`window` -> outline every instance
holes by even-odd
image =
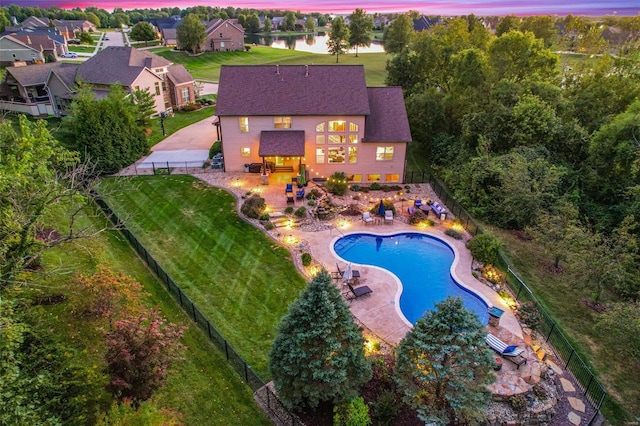
[[[345,132],[346,130],[346,121],[340,121],[342,120],[338,121],[329,121],[329,127],[328,131],[331,132]]]
[[[367,177],[367,181],[370,182],[376,182],[380,181],[380,174],[368,174]]]
[[[350,122],[349,125],[349,131],[352,132],[358,132],[358,125],[356,123]]]
[[[222,48],[226,47],[225,46],[225,42],[220,42],[221,49]]]
[[[182,88],[181,91],[183,102],[190,102],[190,93],[189,88]]]
[[[160,84],[159,82],[155,82],[155,93],[156,95],[160,95],[161,94],[160,89]]]
[[[328,163],[331,164],[344,164],[345,162],[345,151],[344,147],[329,147],[328,150]]]
[[[324,149],[325,148],[316,148],[316,162],[317,164],[321,164],[324,163],[325,156]]]
[[[243,133],[248,133],[249,131],[249,126],[248,117],[239,117],[239,122],[240,132]]]
[[[357,161],[357,152],[358,148],[354,146],[350,147],[349,148],[349,158],[348,162],[351,163],[356,163]]]
[[[274,128],[277,129],[287,129],[291,128],[291,117],[274,117]]]
[[[349,135],[349,143],[352,144],[357,144],[358,142],[358,136],[356,135]]]
[[[326,141],[325,136],[326,135],[316,135],[316,144],[325,144]]]
[[[316,126],[316,132],[324,132],[325,130],[325,123],[323,122],[317,125]]]
[[[328,140],[330,144],[341,144],[345,143],[345,135],[339,135],[332,134],[328,135]]]
[[[376,149],[376,160],[379,161],[388,161],[393,160],[393,156],[394,148],[393,146],[384,147],[378,146]]]
[[[356,182],[361,182],[362,180],[362,175],[360,174],[349,175],[349,181]]]
[[[386,174],[385,177],[385,181],[388,182],[396,182],[400,181],[399,175],[397,174]]]

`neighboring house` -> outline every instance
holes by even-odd
[[[43,63],[45,60],[45,54],[42,46],[28,44],[26,39],[25,41],[23,37],[14,35],[5,35],[0,37],[0,66],[6,66],[17,62],[36,63]]]
[[[301,164],[305,164],[310,178],[326,178],[335,172],[345,172],[351,182],[399,182],[403,181],[407,146],[411,136],[401,87],[383,87],[367,88],[363,66],[325,65],[293,66],[221,66],[216,114],[219,118],[219,126],[226,171],[243,171],[247,163],[272,162],[276,164],[276,171],[299,172]]]
[[[441,17],[431,17],[421,16],[421,17],[413,21],[414,30],[418,32],[424,31],[428,30],[435,25],[441,23]]]
[[[195,101],[195,81],[182,65],[175,65],[159,56],[149,52],[129,47],[118,47],[110,46],[81,64],[54,63],[7,68],[5,80],[0,87],[3,98],[0,102],[0,109],[36,115],[52,114],[58,116],[66,114],[75,93],[76,84],[81,81],[90,85],[98,98],[106,96],[111,85],[120,84],[126,92],[148,89],[154,100],[154,108],[157,114],[174,109],[179,109],[190,103]]]
[[[7,28],[7,30],[13,31],[21,29],[29,29],[56,28],[66,39],[75,38],[75,33],[80,32],[97,31],[97,26],[90,21],[86,20],[63,20],[57,19],[51,20],[47,18],[30,16],[23,21],[16,27]]]
[[[205,24],[206,37],[204,43],[200,46],[200,51],[235,51],[244,49],[244,29],[236,20],[226,19],[214,19]]]
[[[21,36],[35,36],[37,37],[31,40],[38,40],[39,37],[46,37],[54,43],[55,55],[56,57],[68,51],[66,39],[58,29],[53,27],[43,27],[41,28],[22,28],[12,31],[5,31],[5,33],[3,34]]]
[[[374,29],[378,30],[385,29],[383,28],[389,24],[389,19],[388,17],[383,15],[384,16],[376,16],[374,19]]]
[[[171,47],[172,46],[177,46],[177,29],[175,28],[166,28],[161,30],[161,37],[163,45]]]
[[[177,46],[177,41],[176,30],[177,26],[181,24],[182,18],[178,15],[174,15],[167,18],[150,18],[145,20],[156,27],[160,33],[161,39],[164,46]]]

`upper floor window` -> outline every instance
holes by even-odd
[[[346,130],[346,121],[338,120],[336,121],[329,121],[328,130],[330,132],[345,132]]]
[[[274,117],[274,128],[277,129],[290,129],[291,127],[291,117]]]
[[[249,132],[249,124],[248,117],[239,117],[239,123],[240,131],[241,133],[245,133]]]
[[[155,93],[156,95],[160,95],[161,93],[160,88],[160,84],[159,82],[155,82]]]
[[[386,161],[393,160],[394,147],[392,146],[382,147],[384,146],[378,146],[376,149],[376,160],[379,161]]]

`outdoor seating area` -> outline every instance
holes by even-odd
[[[338,280],[342,279],[346,283],[358,283],[361,276],[359,270],[352,269],[351,264],[348,264],[344,271],[340,269],[340,266],[336,263],[337,270],[334,274],[334,279]]]
[[[370,212],[364,212],[362,215],[362,220],[365,224],[366,225],[373,224],[374,222],[374,220],[371,215]]]
[[[358,287],[354,288],[351,284],[347,284],[349,289],[349,291],[343,293],[346,299],[357,299],[357,298],[371,294],[373,291],[371,288],[365,285]]]
[[[523,357],[524,350],[515,345],[508,345],[497,337],[489,333],[486,338],[486,342],[492,349],[500,354],[504,358],[515,364],[518,370],[521,365],[522,365],[527,363],[527,358]]]
[[[384,223],[387,224],[392,224],[394,220],[393,210],[385,210]]]

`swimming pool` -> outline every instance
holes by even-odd
[[[400,309],[407,320],[413,324],[428,310],[435,310],[435,305],[450,296],[457,296],[461,298],[466,308],[476,314],[481,323],[488,324],[487,305],[479,296],[459,285],[451,275],[451,267],[454,260],[454,250],[443,241],[435,237],[419,233],[403,233],[387,236],[382,236],[360,233],[355,233],[338,239],[334,244],[336,254],[349,262],[372,265],[388,270],[396,275],[402,283],[402,293],[400,297]]]

